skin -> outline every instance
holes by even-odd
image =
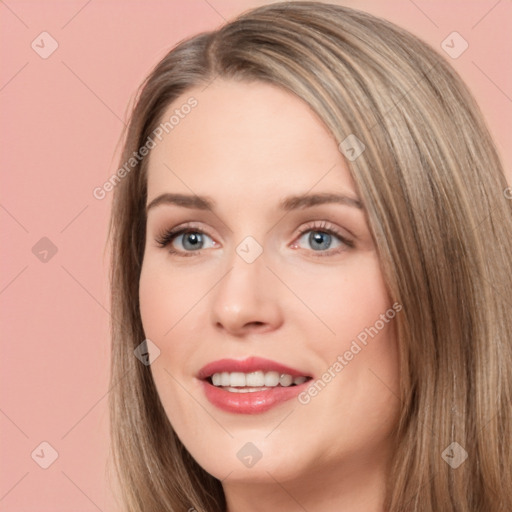
[[[337,510],[348,512],[382,512],[386,477],[393,448],[392,439],[399,411],[398,360],[394,322],[389,321],[306,406],[293,399],[257,415],[234,414],[218,409],[206,399],[196,373],[206,364],[222,358],[244,359],[250,355],[268,358],[320,378],[365,328],[372,327],[391,306],[364,210],[349,204],[332,203],[284,212],[277,207],[283,198],[293,194],[333,192],[357,199],[357,190],[336,142],[310,108],[297,97],[270,84],[233,82],[217,79],[209,87],[189,90],[168,107],[165,120],[192,96],[199,102],[151,151],[148,170],[148,203],[164,192],[205,195],[217,203],[211,212],[164,203],[148,210],[146,247],[140,281],[140,309],[145,334],[161,350],[150,369],[167,416],[181,441],[204,469],[223,482],[229,512],[281,510],[319,512]],[[189,235],[177,236],[169,247],[160,247],[154,240],[164,231],[190,221],[205,232],[202,249],[194,251]],[[254,237],[264,252],[250,264],[237,254],[236,248],[248,236]],[[263,455],[250,469],[236,457],[239,450],[250,441]],[[353,243],[353,248],[316,227],[324,221]],[[321,248],[307,237],[319,231],[327,240]],[[311,230],[300,236],[297,230],[311,226]]]

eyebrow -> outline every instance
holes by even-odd
[[[286,211],[311,207],[318,205],[332,203],[342,204],[360,209],[364,208],[359,199],[354,198],[344,195],[329,193],[321,193],[319,194],[306,194],[289,196],[280,202],[279,209]],[[146,215],[151,209],[161,205],[176,205],[186,208],[202,210],[213,210],[216,204],[211,198],[204,196],[180,194],[164,193],[153,199],[146,207]]]

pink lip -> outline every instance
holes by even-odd
[[[215,373],[226,372],[241,372],[246,373],[254,371],[275,371],[288,374],[295,377],[308,376],[308,374],[267,359],[254,357],[243,360],[223,359],[208,364],[199,371],[198,376],[201,381],[206,398],[214,405],[224,411],[241,414],[256,414],[265,412],[274,407],[295,397],[309,385],[309,380],[302,384],[288,387],[279,386],[260,391],[242,393],[230,392],[218,387],[214,386],[206,379]]]

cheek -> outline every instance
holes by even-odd
[[[166,272],[153,260],[144,263],[140,278],[139,287],[140,314],[145,336],[153,342],[160,349],[160,354],[151,365],[151,369],[156,386],[159,390],[174,386],[171,375],[175,374],[176,361],[182,361],[187,360],[187,351],[188,343],[175,343],[176,338],[179,334],[180,328],[186,320],[186,312],[191,309],[188,303],[192,301],[186,296],[188,288],[179,286],[176,280],[172,281]]]
[[[175,325],[180,321],[201,297],[201,291],[190,279],[186,279],[178,273],[171,273],[166,265],[161,263],[156,258],[144,260],[139,283],[139,297],[141,318],[145,333],[148,338],[163,339],[170,338]]]
[[[176,339],[180,337],[180,328],[187,319],[183,317],[190,309],[194,301],[194,292],[183,283],[180,287],[179,279],[171,278],[168,271],[153,260],[148,260],[143,263],[139,284],[139,297],[141,318],[145,336],[157,345],[160,350],[160,354],[151,365],[151,371],[156,388],[167,416],[175,426],[176,421],[184,424],[195,419],[190,417],[190,408],[184,406],[187,402],[187,395],[177,382],[182,380],[181,372],[186,371],[183,363],[189,359],[191,347],[189,343],[176,343]]]
[[[317,404],[323,404],[327,410],[333,411],[342,403],[355,423],[361,421],[361,417],[382,414],[383,410],[395,404],[396,398],[393,393],[398,394],[398,360],[396,338],[395,319],[400,313],[394,309],[384,281],[378,260],[374,253],[366,253],[350,262],[342,271],[330,272],[327,279],[320,276],[315,283],[310,279],[302,278],[302,291],[304,299],[316,315],[297,316],[296,321],[302,322],[302,331],[312,334],[307,338],[311,340],[310,348],[326,370],[336,375],[332,380],[326,375],[331,392],[323,393]]]
[[[206,293],[211,286],[208,280],[195,279],[193,273],[176,270],[170,270],[168,261],[154,257],[144,261],[139,283],[139,305],[142,324],[145,336],[155,343],[160,350],[160,355],[151,366],[155,379],[168,381],[170,377],[166,371],[180,378],[198,369],[190,366],[193,361],[192,355],[197,347],[190,341],[202,339],[199,331],[207,324],[207,312],[201,305]]]
[[[339,350],[346,342],[355,338],[377,322],[380,326],[380,315],[385,314],[392,305],[381,272],[377,257],[373,252],[363,254],[349,261],[347,265],[338,269],[328,268],[322,274],[311,277],[296,276],[298,296],[302,299],[314,315],[305,315],[302,320],[298,315],[296,321],[305,321],[309,324],[315,323],[319,334],[317,343],[328,351]]]

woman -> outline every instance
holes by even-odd
[[[425,43],[386,21],[346,7],[310,2],[285,2],[254,9],[216,31],[184,40],[157,65],[141,88],[127,132],[112,214],[112,388],[110,398],[113,451],[123,504],[126,511],[224,511],[289,510],[367,512],[512,511],[511,433],[512,353],[510,311],[512,207],[502,166],[477,106],[457,74]]]

